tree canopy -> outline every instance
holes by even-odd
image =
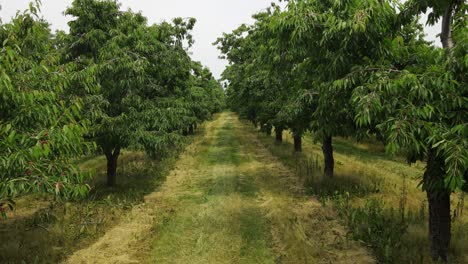
[[[178,146],[183,139],[181,132],[196,123],[210,118],[211,114],[220,109],[219,101],[222,96],[219,84],[213,80],[208,69],[193,70],[193,64],[187,52],[193,41],[190,32],[196,23],[195,19],[186,19],[176,18],[170,23],[166,22],[149,26],[145,17],[130,10],[121,12],[118,2],[111,1],[76,0],[65,13],[74,17],[70,24],[70,33],[66,40],[65,48],[66,60],[82,67],[94,68],[95,84],[100,90],[96,93],[88,93],[87,97],[94,106],[99,105],[99,115],[94,115],[96,111],[89,112],[88,116],[94,120],[90,135],[106,155],[108,162],[108,185],[115,185],[117,160],[122,149],[131,146],[140,146],[153,157],[163,155],[167,150]],[[200,77],[196,75],[198,71],[204,71],[204,76]]]

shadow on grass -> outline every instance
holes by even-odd
[[[228,196],[234,193],[240,194],[241,196],[248,197],[256,197],[259,190],[258,186],[256,185],[252,176],[250,175],[243,175],[235,173],[215,177],[204,181],[199,184],[199,188],[206,190],[205,191],[206,195],[215,196]]]
[[[360,144],[341,139],[334,140],[334,146],[336,153],[351,157],[362,163],[362,170],[342,174],[338,173],[334,178],[323,178],[320,165],[317,161],[322,159],[311,153],[292,154],[292,144],[285,142],[281,145],[274,144],[274,138],[259,134],[259,138],[268,149],[285,164],[296,170],[296,174],[301,177],[311,194],[317,195],[324,205],[331,206],[339,213],[349,230],[348,237],[365,243],[374,253],[380,263],[432,263],[429,252],[429,243],[427,231],[427,202],[421,199],[421,208],[405,208],[408,195],[406,187],[399,187],[396,199],[400,204],[386,204],[381,200],[388,198],[383,195],[390,195],[387,189],[392,188],[385,177],[372,177],[366,170],[366,166],[375,166],[379,169],[388,172],[385,176],[391,173],[410,178],[416,178],[422,174],[420,166],[412,167],[407,166],[401,157],[391,158],[385,154],[381,146],[372,146],[373,142],[366,144]],[[465,217],[459,215],[459,218],[453,221],[452,238],[450,250],[450,263],[468,263],[468,242],[468,225]],[[312,140],[303,140],[311,145]],[[466,208],[467,204],[461,206]]]
[[[225,165],[229,164],[238,165],[242,160],[239,151],[239,140],[234,131],[232,123],[226,123],[223,127],[219,128],[213,140],[209,145],[210,147],[204,152],[200,154],[201,160],[209,165]]]
[[[391,159],[390,155],[386,154],[384,146],[379,142],[375,141],[369,142],[354,142],[349,139],[338,138],[334,138],[333,146],[335,151],[341,154],[345,155],[349,155],[357,157],[363,161],[370,162],[378,160],[387,160]],[[398,159],[402,162],[404,160]]]
[[[370,194],[379,193],[382,188],[383,180],[375,177],[362,177],[352,174],[346,175],[338,173],[332,178],[324,177],[322,172],[321,157],[312,153],[301,152],[297,153],[293,151],[293,144],[286,141],[281,144],[277,144],[273,142],[271,137],[260,134],[258,136],[262,142],[273,155],[280,159],[281,162],[294,170],[295,174],[301,178],[309,194],[316,195],[320,199],[326,199],[333,196],[337,193],[348,193],[354,197],[364,197]]]
[[[96,170],[96,175],[90,184],[92,189],[88,197],[80,201],[64,203],[60,202],[54,202],[51,197],[25,197],[31,204],[31,211],[23,215],[19,215],[0,223],[0,234],[1,238],[0,251],[0,263],[59,263],[76,250],[90,245],[118,222],[133,206],[142,202],[145,195],[158,189],[173,165],[175,158],[168,158],[158,162],[147,159],[143,153],[133,152],[127,152],[119,159],[118,178],[118,185],[113,188],[106,187],[105,160],[100,156],[85,162],[87,168]],[[37,208],[41,204],[42,208]]]

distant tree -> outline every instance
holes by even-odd
[[[248,66],[252,57],[249,52],[252,51],[250,39],[244,37],[244,35],[248,33],[249,27],[245,25],[241,25],[231,33],[226,33],[214,43],[224,55],[220,57],[227,59],[229,63],[222,75],[223,79],[228,81],[229,85],[227,87],[226,92],[227,98],[226,102],[228,107],[232,110],[236,111],[241,117],[249,120],[257,126],[259,110],[257,103],[262,100],[255,90],[249,88],[252,81],[249,77],[247,65]]]
[[[289,100],[285,102],[285,103],[278,115],[278,117],[286,126],[290,128],[293,136],[294,149],[297,153],[302,151],[302,140],[303,134],[307,131],[311,129],[311,125],[314,107],[313,101],[311,101],[313,97],[310,95],[308,90],[303,89],[291,94]]]
[[[214,78],[208,68],[204,68],[199,62],[192,62],[192,73],[190,85],[191,85],[186,97],[187,106],[190,110],[189,133],[193,133],[194,128],[198,124],[211,118],[212,114],[221,111],[224,107],[224,93],[220,84]]]
[[[276,39],[269,28],[270,20],[280,12],[280,8],[274,4],[270,8],[253,16],[255,24],[251,26],[242,25],[230,34],[226,34],[215,43],[224,55],[230,61],[230,65],[222,75],[230,83],[227,89],[228,101],[231,105],[242,117],[251,120],[255,125],[259,124],[263,132],[270,134],[273,127],[275,128],[277,142],[282,142],[282,133],[287,127],[285,121],[278,116],[285,103],[292,88],[289,82],[291,78],[287,72],[293,66],[283,57],[285,50],[279,50],[276,45]]]
[[[351,73],[356,66],[366,65],[368,61],[377,60],[385,54],[384,46],[388,39],[399,33],[399,28],[394,26],[397,15],[396,9],[385,1],[318,1],[298,0],[288,2],[287,9],[275,18],[271,23],[271,27],[277,36],[279,46],[291,51],[290,57],[293,64],[294,77],[298,92],[292,94],[298,98],[290,100],[294,103],[289,108],[289,113],[298,114],[299,120],[305,121],[307,111],[311,114],[310,123],[306,125],[313,133],[315,139],[321,141],[324,160],[324,174],[329,177],[334,176],[334,163],[332,139],[335,136],[355,136],[361,133],[354,123],[354,109],[351,103],[352,92],[355,86],[351,85],[340,86],[337,81]],[[297,111],[292,108],[295,104]]]

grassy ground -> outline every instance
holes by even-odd
[[[353,259],[360,263],[374,263],[373,259],[359,243],[345,240],[346,231],[340,224],[332,210],[324,210],[318,201],[306,195],[297,177],[266,150],[253,133],[248,132],[232,113],[223,113],[219,118],[207,125],[205,136],[197,139],[178,160],[175,167],[159,190],[146,196],[144,204],[133,208],[128,217],[117,226],[110,230],[93,245],[74,254],[67,262],[72,263],[275,263],[349,263],[349,259]]]
[[[55,202],[51,197],[34,195],[20,198],[17,203],[16,210],[9,214],[9,218],[5,221],[0,221],[0,263],[58,263],[78,249],[87,247],[124,219],[131,208],[143,202],[144,196],[158,188],[175,162],[175,157],[169,157],[159,162],[148,159],[142,152],[124,151],[119,159],[118,176],[118,186],[114,188],[108,188],[105,183],[106,179],[105,171],[106,165],[105,157],[101,156],[87,158],[80,162],[80,167],[85,170],[92,170],[96,172],[96,177],[89,182],[93,187],[89,197],[81,201],[65,203]]]
[[[284,143],[280,145],[274,143],[274,138],[259,133],[259,138],[268,149],[284,163],[295,170],[296,174],[301,176],[310,193],[318,196],[322,204],[337,211],[350,230],[348,237],[364,241],[373,251],[381,263],[430,263],[427,229],[427,201],[424,193],[418,186],[425,165],[421,163],[410,166],[400,157],[388,157],[385,153],[383,146],[372,141],[360,143],[345,139],[338,138],[334,140],[336,167],[336,177],[332,179],[322,178],[322,159],[321,146],[313,142],[311,135],[307,135],[303,140],[304,153],[298,154],[293,153],[292,139],[290,134],[285,133]],[[452,210],[456,216],[453,223],[453,235],[450,253],[451,257],[451,263],[468,263],[468,205],[461,202],[465,194],[457,193],[452,195]]]
[[[171,217],[157,223],[154,228],[152,252],[148,262],[153,263],[348,263],[349,258],[353,258],[360,263],[372,263],[373,259],[357,243],[348,243],[344,241],[345,231],[338,223],[334,214],[328,210],[324,210],[316,200],[305,195],[297,177],[266,150],[253,133],[248,132],[233,114],[226,113],[211,125],[205,138],[195,149],[197,156],[189,155],[180,163],[174,177],[169,177],[166,199],[170,200],[174,211]]]
[[[408,166],[400,158],[390,159],[384,154],[381,146],[371,143],[358,144],[344,139],[335,140],[337,175],[333,180],[324,179],[320,176],[321,148],[312,142],[310,136],[304,140],[304,153],[293,155],[290,135],[286,135],[285,143],[276,145],[273,138],[258,134],[253,128],[240,122],[233,113],[223,113],[203,128],[194,141],[179,158],[169,158],[159,162],[148,160],[142,152],[124,152],[119,169],[119,187],[112,189],[105,187],[104,157],[94,157],[81,162],[82,169],[96,169],[98,177],[92,183],[94,187],[90,197],[83,201],[64,204],[51,202],[47,197],[25,197],[19,201],[17,210],[7,221],[0,224],[0,263],[55,263],[65,260],[69,263],[344,263],[374,263],[376,258],[380,263],[429,263],[427,235],[427,208],[424,193],[416,187],[424,165]],[[453,209],[459,212],[463,208],[465,213],[455,219],[451,257],[452,263],[467,263],[468,242],[467,205],[457,208],[459,193],[453,196]],[[372,250],[375,257],[371,256],[364,244]]]

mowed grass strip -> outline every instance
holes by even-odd
[[[242,173],[239,169],[241,164],[250,162],[249,158],[240,151],[240,140],[234,128],[236,120],[231,114],[225,113],[220,117],[221,121],[211,128],[211,133],[207,135],[206,142],[200,146],[195,159],[196,169],[189,168],[184,172],[181,167],[177,176],[180,182],[173,191],[178,194],[175,198],[176,202],[173,215],[165,221],[159,222],[155,227],[152,262],[159,263],[275,263],[276,258],[272,248],[270,226],[262,211],[257,195],[258,188],[252,175]]]
[[[161,197],[163,204],[172,201],[173,214],[162,220],[158,220],[154,228],[154,240],[152,258],[147,262],[156,263],[349,263],[350,257],[360,263],[374,263],[373,259],[363,247],[345,239],[346,231],[339,223],[332,211],[323,209],[317,201],[304,193],[299,179],[269,153],[251,132],[231,113],[223,113],[219,119],[207,129],[208,133],[205,139],[196,150],[197,155],[188,157],[186,161],[181,162],[175,177],[168,177],[167,186],[170,186]]]

